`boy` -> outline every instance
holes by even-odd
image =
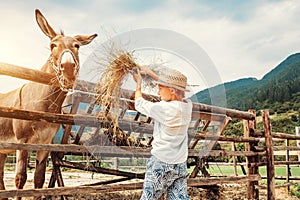
[[[187,191],[187,179],[188,173],[186,163],[188,152],[188,136],[187,131],[191,120],[192,104],[190,100],[184,98],[187,82],[187,78],[180,72],[176,70],[168,68],[161,69],[159,77],[150,70],[144,67],[140,66],[141,72],[148,74],[155,80],[158,85],[158,94],[161,98],[161,101],[155,103],[145,100],[142,96],[141,88],[142,80],[139,70],[137,74],[133,74],[134,79],[137,83],[135,95],[135,106],[136,110],[150,117],[154,120],[153,139],[151,152],[152,156],[147,160],[146,172],[141,200],[152,200],[159,199],[167,190],[169,199],[189,199]]]

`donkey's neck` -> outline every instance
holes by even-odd
[[[40,70],[43,72],[50,73],[55,75],[55,72],[52,65],[54,65],[49,61],[52,59],[51,56],[50,54],[50,56],[47,60],[45,64],[44,64]]]
[[[50,80],[48,81],[53,82],[53,85],[48,85],[37,83],[31,82],[27,84],[26,85],[21,91],[21,101],[22,106],[27,108],[29,109],[33,109],[43,111],[58,113],[61,111],[61,107],[67,94],[67,92],[63,91],[58,87],[54,85],[57,80],[56,81],[56,77],[55,80]],[[47,61],[40,70],[47,73],[55,74],[55,73],[50,63]]]

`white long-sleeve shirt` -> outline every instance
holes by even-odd
[[[187,158],[188,154],[188,136],[187,131],[191,120],[192,106],[192,102],[189,100],[184,100],[187,102],[176,101],[172,101],[168,102],[164,101],[156,102],[152,102],[148,101],[141,97],[136,99],[135,103],[135,107],[137,111],[150,117],[154,120],[153,140],[151,154],[158,158],[160,160],[167,163],[172,164],[176,164],[185,162]]]

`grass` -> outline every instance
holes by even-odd
[[[284,166],[276,166],[275,169],[275,176],[286,176],[286,167]],[[292,176],[299,177],[300,177],[300,167],[296,166],[292,166],[291,168],[290,166],[290,169]],[[267,167],[262,168],[261,166],[260,171],[261,174],[266,176],[267,173],[266,168]]]
[[[234,173],[234,167],[232,166],[210,166],[208,170],[210,174],[217,175],[233,175]],[[275,166],[275,176],[286,176],[286,167],[284,166]],[[296,166],[291,166],[290,168],[292,176],[299,177],[300,177],[300,167]],[[259,170],[261,176],[266,176],[267,174],[266,167],[260,167]],[[237,166],[237,174],[239,175],[243,175],[243,173],[241,167]],[[246,168],[245,166],[245,170],[247,170]]]
[[[210,174],[212,175],[216,175],[233,176],[234,174],[234,168],[231,166],[210,166],[209,171]],[[286,177],[286,167],[284,166],[275,166],[275,176],[278,177]],[[291,186],[291,194],[299,198],[300,198],[300,184],[295,184],[297,185]],[[290,169],[291,173],[293,177],[300,177],[300,167],[296,166],[291,166]],[[262,177],[266,177],[267,176],[267,172],[266,167],[260,167],[259,170],[259,172]],[[267,183],[267,179],[263,179],[259,181],[259,185],[266,185]],[[277,180],[279,179],[275,180],[275,184],[282,184],[286,183],[286,180]],[[237,174],[239,175],[243,175],[243,171],[242,173],[241,167],[238,166],[237,169]]]

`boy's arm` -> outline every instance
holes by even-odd
[[[135,72],[133,75],[133,77],[136,83],[135,99],[140,98],[138,97],[142,97],[142,93],[141,89],[142,85],[142,79],[139,69],[136,74]]]
[[[139,69],[140,69],[142,74],[146,74],[150,76],[150,77],[156,81],[158,81],[159,78],[158,77],[153,71],[145,66],[139,65],[138,64]]]
[[[136,99],[140,97],[142,97],[141,87],[136,87],[135,95],[135,99]]]

